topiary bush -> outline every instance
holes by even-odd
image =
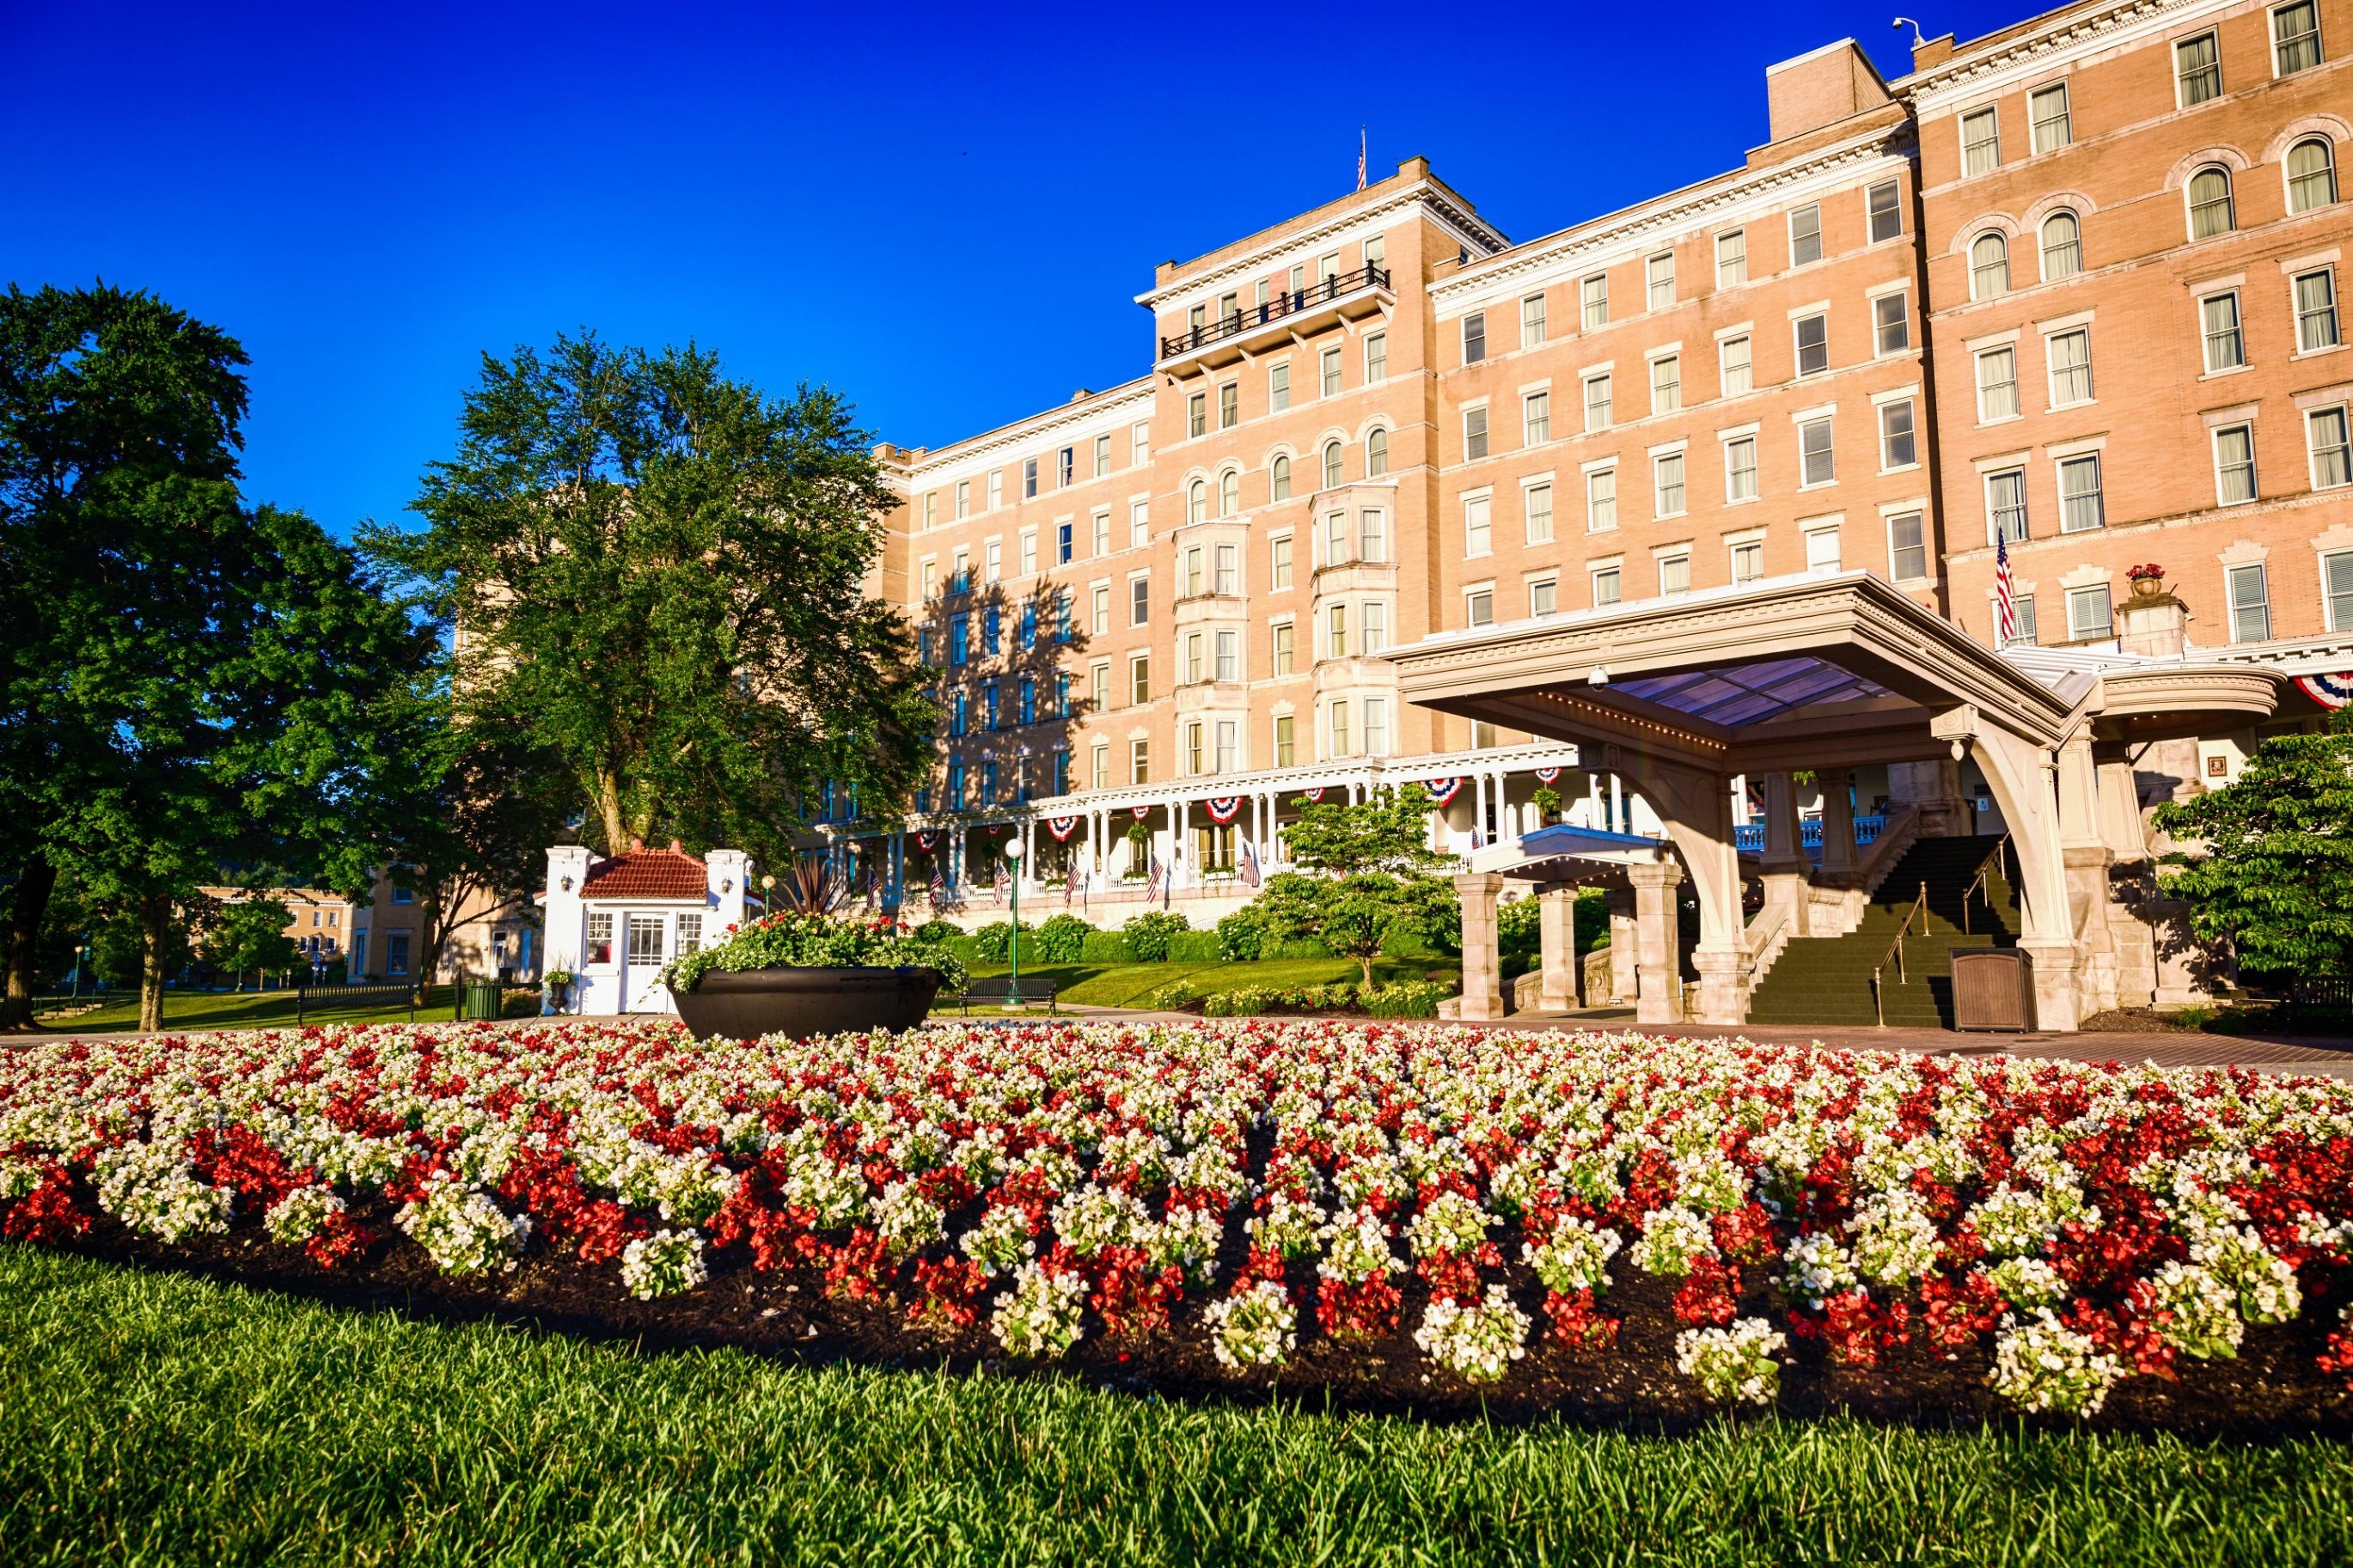
[[[1092,926],[1081,917],[1066,913],[1051,916],[1039,927],[1034,942],[1025,940],[1022,945],[1025,957],[1032,952],[1046,963],[1069,963],[1081,961],[1087,938],[1094,933]]]
[[[1137,962],[1131,945],[1123,932],[1090,931],[1082,936],[1079,958],[1080,962],[1091,963],[1124,964]]]
[[[1173,934],[1168,943],[1167,961],[1174,963],[1217,963],[1222,958],[1222,939],[1217,931],[1187,931]]]
[[[1161,963],[1169,960],[1171,941],[1177,934],[1190,930],[1189,921],[1184,915],[1157,911],[1152,911],[1133,917],[1123,930],[1135,963]]]

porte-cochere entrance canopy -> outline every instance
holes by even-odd
[[[2063,650],[1992,651],[1867,572],[1777,580],[1434,636],[1392,655],[1404,696],[1430,707],[1582,747],[1596,764],[1629,777],[1655,806],[1699,901],[1697,1021],[1741,1024],[1753,983],[1789,938],[1807,936],[1808,885],[1846,873],[1839,859],[1811,871],[1798,850],[1789,773],[1898,763],[1932,784],[1896,805],[1905,838],[1969,832],[1957,765],[1974,761],[2003,814],[2021,870],[2020,896],[2040,1026],[2072,1030],[2085,1011],[2116,1004],[2105,868],[2114,860],[2147,858],[2127,752],[2141,742],[2242,728],[2310,704],[2271,669]],[[1740,865],[1733,834],[1731,784],[1736,775],[1767,781],[1766,881],[1796,879],[1752,921],[1743,921]],[[1644,1021],[1669,1021],[1657,1000],[1645,996]],[[1825,810],[1845,811],[1843,790],[1831,790]]]

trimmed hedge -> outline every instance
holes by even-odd
[[[1365,987],[1356,982],[1342,981],[1299,988],[1246,987],[1213,994],[1203,999],[1203,1012],[1209,1016],[1241,1016],[1270,1013],[1359,1013],[1384,1019],[1436,1018],[1439,1003],[1451,994],[1446,986],[1430,981],[1400,981],[1386,986]]]
[[[1091,931],[1082,938],[1079,962],[1092,963],[1128,964],[1138,962],[1124,932]]]

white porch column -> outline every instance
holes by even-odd
[[[1678,948],[1673,889],[1683,879],[1683,868],[1669,860],[1652,864],[1630,866],[1629,876],[1634,889],[1637,959],[1637,1023],[1662,1026],[1679,1021],[1675,994]]]
[[[1852,797],[1852,773],[1848,769],[1824,770],[1818,774],[1822,791],[1822,852],[1820,868],[1826,881],[1851,876],[1856,868],[1855,828]]]
[[[1792,936],[1808,935],[1810,865],[1802,851],[1801,828],[1798,814],[1796,787],[1788,772],[1774,772],[1764,776],[1764,841],[1759,869],[1768,904],[1778,904],[1788,909]]]
[[[1604,827],[1600,790],[1600,775],[1597,773],[1588,771],[1588,826],[1597,829]]]
[[[1623,782],[1619,774],[1614,771],[1609,773],[1609,830],[1621,833],[1630,831],[1631,825],[1625,813]]]
[[[1461,905],[1462,988],[1458,1016],[1464,1021],[1491,1021],[1503,1017],[1498,926],[1498,900],[1504,879],[1498,873],[1459,874],[1452,879]]]
[[[1183,885],[1189,888],[1195,883],[1191,874],[1192,847],[1189,819],[1189,795],[1176,802],[1175,824],[1175,836],[1172,845],[1170,887],[1177,887],[1175,868],[1182,866],[1187,869]]]
[[[1573,885],[1559,884],[1542,889],[1539,911],[1541,981],[1538,1006],[1548,1011],[1561,1011],[1578,1005],[1581,987],[1575,954],[1574,908],[1578,889]]]

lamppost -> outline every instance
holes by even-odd
[[[1018,834],[1007,841],[1002,853],[1011,868],[1011,921],[1012,935],[1009,942],[1010,968],[1005,1006],[1008,1011],[1020,1009],[1023,1005],[1018,988],[1018,895],[1021,878],[1022,842]]]

